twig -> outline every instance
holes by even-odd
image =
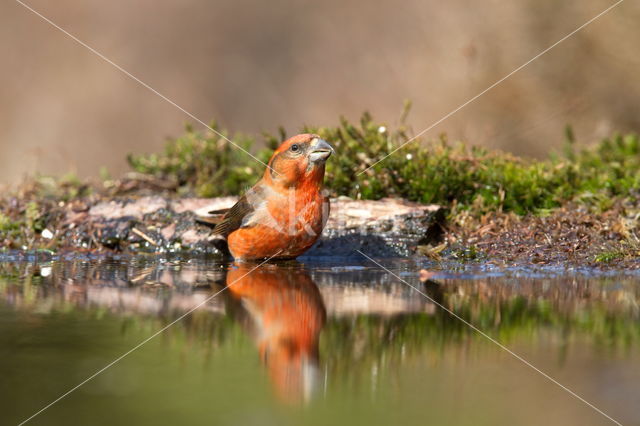
[[[132,228],[132,232],[139,236],[151,244],[155,246],[159,246],[158,245],[154,240],[144,233],[136,228]]]

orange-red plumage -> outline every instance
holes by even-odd
[[[263,361],[267,367],[274,386],[280,396],[288,402],[297,402],[309,395],[304,394],[313,390],[318,381],[319,345],[319,335],[325,323],[326,315],[324,304],[318,288],[307,273],[301,268],[285,268],[275,265],[263,265],[256,269],[244,262],[232,266],[227,277],[228,292],[232,298],[240,302],[239,319],[249,319],[243,322],[251,332]]]
[[[222,222],[215,227],[214,232],[226,237],[231,254],[237,259],[251,260],[268,258],[283,259],[297,257],[310,248],[319,238],[329,213],[329,199],[322,192],[326,160],[333,151],[332,147],[318,136],[311,134],[301,134],[287,140],[275,151],[261,180],[244,195],[226,214]]]

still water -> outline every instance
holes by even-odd
[[[445,424],[470,425],[521,424],[529,425],[614,424],[607,418],[435,304],[442,304],[622,424],[640,424],[640,275],[542,269],[500,269],[485,267],[436,266],[421,260],[384,259],[379,261],[406,283],[365,259],[311,260],[259,266],[226,264],[205,258],[163,257],[108,257],[71,254],[49,259],[13,254],[0,256],[0,424],[18,424],[166,326],[165,330],[29,421],[33,425],[112,424],[318,425],[323,424]],[[419,270],[425,268],[435,273],[430,281],[419,281]]]

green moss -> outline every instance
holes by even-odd
[[[459,249],[452,252],[453,257],[463,262],[468,261],[480,260],[481,254],[478,249],[475,245],[471,245],[471,246]]]
[[[168,141],[164,152],[160,154],[138,155],[128,155],[128,162],[135,171],[174,181],[179,188],[192,191],[198,196],[209,197],[239,193],[255,182],[256,176],[260,175],[264,166],[214,132],[197,132],[190,126],[186,126],[186,132],[183,136]],[[247,136],[238,135],[233,138],[234,143],[248,151],[255,142]],[[269,151],[265,150],[255,156],[266,163],[269,158]],[[218,126],[214,123],[210,126],[219,131]]]
[[[88,196],[92,193],[92,187],[88,182],[81,180],[78,176],[73,173],[69,173],[60,177],[55,177],[43,175],[39,175],[30,183],[31,187],[29,190],[39,199],[47,199],[59,201],[67,201]]]
[[[6,233],[19,230],[20,226],[21,225],[17,222],[13,221],[7,216],[1,212],[0,213],[0,232],[4,232]]]
[[[597,262],[604,263],[608,263],[613,261],[619,259],[623,258],[626,255],[621,251],[607,251],[596,255],[594,260]]]
[[[343,117],[335,127],[306,126],[301,131],[316,133],[331,142],[336,148],[336,155],[328,161],[326,182],[333,195],[343,195],[363,199],[379,199],[385,197],[400,197],[417,202],[450,205],[480,213],[496,210],[511,211],[520,214],[532,212],[542,215],[568,201],[575,201],[602,211],[610,208],[617,197],[628,197],[640,184],[640,140],[636,134],[613,136],[588,149],[577,149],[572,129],[567,127],[564,151],[540,161],[522,159],[505,153],[448,141],[445,135],[434,141],[413,139],[405,123],[408,106],[395,130],[375,120],[366,112],[356,125]],[[256,182],[265,167],[214,133],[199,133],[188,127],[184,136],[169,140],[163,154],[129,155],[129,164],[138,172],[174,181],[182,192],[190,192],[203,197],[237,194]],[[257,144],[253,138],[240,135],[232,139],[266,163],[274,147],[286,136],[282,130],[278,137],[266,135],[266,149],[252,150]],[[397,149],[394,153],[376,164],[380,159]]]

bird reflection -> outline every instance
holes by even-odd
[[[319,335],[326,321],[326,313],[324,304],[318,288],[309,275],[300,265],[295,262],[284,266],[273,264],[265,264],[252,271],[255,266],[250,264],[236,263],[230,269],[226,280],[230,311],[243,325],[252,336],[278,396],[286,402],[307,402],[312,398],[320,383],[319,358]]]

